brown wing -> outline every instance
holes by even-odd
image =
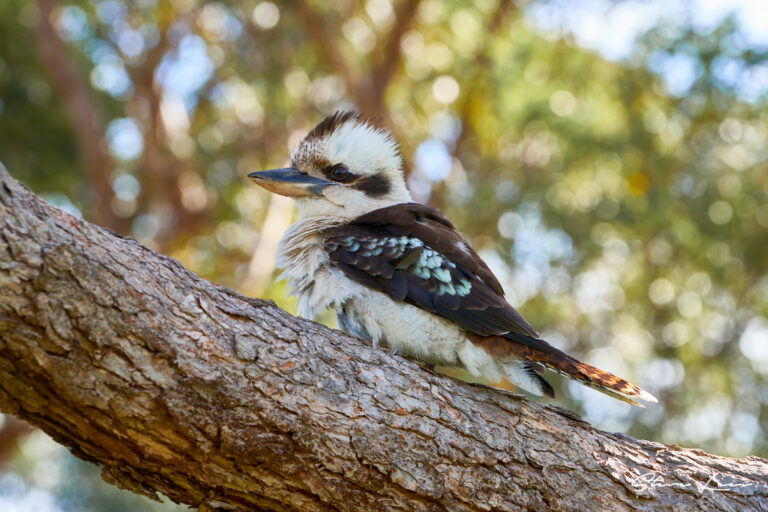
[[[444,216],[435,210],[417,203],[406,203],[380,209],[360,217],[348,224],[331,229],[325,235],[324,246],[332,261],[352,279],[366,286],[386,293],[395,300],[407,302],[452,321],[470,331],[480,335],[502,334],[514,332],[536,339],[539,333],[504,299],[502,287],[487,266]]]

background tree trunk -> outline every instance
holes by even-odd
[[[558,408],[533,403],[521,397],[436,375],[405,359],[380,351],[344,334],[292,316],[266,301],[246,298],[198,278],[175,261],[49,206],[18,184],[0,166],[0,408],[42,429],[81,458],[103,465],[105,480],[153,498],[158,492],[204,510],[767,510],[768,506],[768,462],[758,458],[732,459],[599,431]]]
[[[76,137],[78,153],[88,177],[89,190],[90,218],[102,225],[119,232],[127,231],[127,222],[116,215],[112,209],[111,202],[114,196],[110,175],[114,170],[104,137],[105,131],[103,116],[88,82],[84,79],[68,55],[68,48],[57,35],[53,17],[56,4],[53,0],[38,0],[37,5],[40,15],[40,21],[36,27],[36,38],[38,54],[43,65],[57,94],[66,108]]]

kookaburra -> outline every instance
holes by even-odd
[[[277,264],[298,302],[299,315],[311,318],[325,307],[336,311],[340,329],[406,356],[433,365],[463,368],[494,383],[505,377],[519,387],[538,395],[555,396],[552,387],[540,374],[545,367],[628,403],[637,404],[636,400],[657,402],[651,394],[620,378],[575,359],[547,343],[527,321],[505,300],[502,287],[487,265],[440,212],[412,201],[403,177],[401,155],[390,134],[354,112],[338,112],[321,121],[292,151],[289,168],[250,173],[249,177],[266,190],[296,199],[300,218],[286,231],[279,244]]]

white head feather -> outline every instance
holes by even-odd
[[[300,215],[306,217],[326,215],[351,219],[376,209],[412,200],[406,187],[402,172],[402,160],[396,143],[388,131],[376,127],[356,114],[349,112],[337,112],[320,123],[298,144],[291,154],[291,165],[313,176],[326,177],[324,172],[328,165],[344,165],[352,173],[360,177],[358,184],[372,178],[386,181],[386,192],[375,194],[356,187],[356,183],[328,187],[323,190],[323,196],[297,198]]]

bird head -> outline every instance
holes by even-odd
[[[412,201],[402,174],[402,160],[395,142],[387,131],[376,127],[368,120],[353,112],[337,112],[316,125],[292,151],[289,168],[255,172],[248,175],[260,186],[275,193],[294,198],[298,203],[300,215],[304,217],[328,215],[352,219],[374,210],[395,204]]]

